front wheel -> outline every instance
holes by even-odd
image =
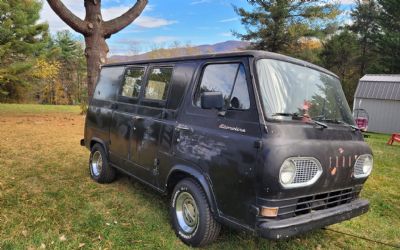
[[[89,169],[91,178],[97,182],[100,183],[111,183],[115,178],[116,174],[116,170],[109,165],[108,158],[105,152],[103,147],[99,144],[95,144],[92,148],[90,156],[89,165]]]
[[[186,244],[193,247],[199,247],[210,243],[218,237],[221,226],[213,217],[205,194],[201,186],[195,181],[189,178],[181,181],[175,186],[171,199],[170,214],[173,228],[178,237]]]

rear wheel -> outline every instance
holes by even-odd
[[[116,172],[116,170],[109,165],[108,158],[103,147],[99,144],[95,144],[92,148],[89,161],[89,170],[91,178],[97,182],[102,183],[110,183],[115,180]]]
[[[189,178],[181,181],[175,186],[171,199],[170,214],[173,227],[178,237],[186,244],[193,247],[203,246],[212,242],[218,237],[221,226],[213,217],[205,194],[201,186],[195,181]]]

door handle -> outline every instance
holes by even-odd
[[[175,129],[177,131],[182,131],[193,132],[193,129],[188,126],[182,124],[178,124]]]
[[[139,121],[144,120],[144,117],[139,116],[135,116],[131,119],[135,121]]]

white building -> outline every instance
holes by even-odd
[[[400,133],[400,74],[395,75],[366,75],[360,79],[355,95],[353,109],[365,109],[369,116],[368,131],[383,133]]]

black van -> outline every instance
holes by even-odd
[[[277,54],[258,51],[239,52],[111,64],[102,67],[101,74],[87,113],[84,139],[80,142],[91,151],[89,166],[91,178],[100,183],[108,183],[114,180],[117,170],[133,177],[162,193],[171,196],[170,211],[172,225],[178,237],[189,246],[201,246],[216,240],[222,224],[270,239],[281,239],[352,218],[368,211],[369,202],[358,197],[363,185],[372,170],[373,160],[371,149],[363,140],[362,132],[356,127],[337,76],[322,68],[300,60]]]

